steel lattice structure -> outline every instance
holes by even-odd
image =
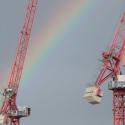
[[[114,90],[113,93],[113,113],[114,121],[114,125],[125,125],[125,89],[120,89],[122,90]]]
[[[3,93],[3,96],[5,96],[5,99],[0,110],[0,117],[2,120],[0,121],[4,124],[16,125],[20,125],[20,118],[29,116],[30,114],[30,108],[22,107],[24,108],[18,108],[17,104],[16,103],[16,99],[18,91],[20,81],[24,64],[25,59],[27,50],[30,37],[35,14],[38,1],[39,0],[29,0],[29,1],[25,18],[23,27],[19,38],[17,51],[15,60],[13,66],[8,85],[8,88],[5,89]]]
[[[92,104],[100,103],[101,97],[102,97],[101,90],[101,85],[105,83],[104,82],[110,78],[112,78],[112,87],[108,87],[113,91],[113,117],[114,125],[125,125],[125,81],[120,81],[118,80],[118,76],[122,76],[122,73],[120,69],[122,65],[121,66],[121,61],[125,51],[125,11],[122,15],[119,23],[114,37],[111,45],[108,50],[104,51],[102,54],[102,67],[97,79],[95,82],[95,83],[94,87],[88,87],[85,92],[86,92],[84,97]],[[96,94],[94,96],[94,90]],[[125,79],[125,74],[124,77]]]
[[[110,49],[102,53],[103,61],[103,67],[95,83],[96,85],[96,86],[100,87],[104,82],[105,81],[110,78],[113,78],[113,80],[117,80],[117,75],[120,74],[121,74],[120,67],[120,63],[125,50],[125,11],[122,15],[117,29],[113,40]],[[125,88],[120,89],[116,88],[114,89],[113,90],[113,113],[114,125],[125,125]]]

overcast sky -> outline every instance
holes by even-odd
[[[82,97],[84,91],[88,84],[92,84],[95,80],[100,69],[100,64],[99,59],[101,59],[101,55],[102,51],[106,49],[111,42],[117,25],[121,14],[124,10],[125,6],[125,0],[87,0],[90,1],[95,1],[95,4],[91,5],[91,9],[85,14],[81,14],[78,22],[70,29],[64,33],[59,45],[53,49],[44,63],[36,64],[34,69],[27,80],[23,80],[24,83],[21,83],[19,91],[18,100],[18,105],[29,105],[32,109],[31,115],[29,118],[21,120],[21,125],[92,125],[99,125],[112,124],[112,96],[110,91],[108,91],[106,83],[102,88],[104,92],[104,96],[102,104],[94,106],[87,103]],[[25,13],[26,4],[26,0],[1,0],[0,7],[0,75],[1,85],[8,77],[8,73],[11,67],[12,62],[16,52],[15,52],[20,31],[22,26]],[[39,0],[39,4],[34,25],[31,40],[41,29],[41,23],[47,25],[48,21],[54,19],[54,13],[58,11],[58,7],[62,7],[62,9],[70,2],[75,2],[79,0]]]

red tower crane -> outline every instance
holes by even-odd
[[[125,11],[122,15],[117,29],[113,40],[110,48],[102,53],[102,64],[103,62],[102,68],[94,85],[87,88],[86,89],[84,94],[84,98],[87,99],[88,102],[92,104],[96,104],[100,103],[102,98],[103,94],[101,90],[101,86],[104,82],[110,78],[113,80],[108,84],[108,89],[113,91],[113,115],[114,125],[125,125],[125,75],[123,74],[122,73],[120,69],[122,67],[121,62],[123,56],[125,51]]]
[[[24,64],[25,59],[28,45],[30,37],[32,27],[36,10],[37,5],[38,1],[39,0],[29,0],[29,3],[27,8],[27,12],[25,18],[24,24],[22,30],[20,34],[18,46],[15,60],[13,66],[9,81],[7,88],[3,90],[2,95],[3,97],[4,95],[4,100],[0,109],[0,124],[5,125],[19,125],[20,123],[20,118],[24,117],[28,117],[30,114],[30,108],[26,107],[21,107],[17,106],[16,101],[16,99],[18,91],[20,81]]]

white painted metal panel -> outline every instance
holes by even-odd
[[[118,81],[125,82],[125,75],[117,75]]]
[[[101,102],[103,94],[101,91],[98,96],[97,94],[96,96],[96,92],[98,88],[94,86],[86,88],[85,92],[83,96],[89,103],[94,104],[99,104]]]

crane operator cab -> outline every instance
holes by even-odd
[[[28,107],[19,107],[18,105],[18,110],[16,111],[12,111],[12,110],[7,113],[9,114],[7,114],[9,118],[19,118],[26,117],[30,116],[30,110],[32,110]],[[7,118],[6,115],[0,114],[0,125],[8,125],[6,119]]]
[[[101,102],[103,94],[100,88],[99,88],[95,86],[91,86],[87,88],[86,87],[83,97],[84,98],[90,103],[93,104],[99,104]]]
[[[28,107],[27,107],[23,106],[25,107],[18,106],[18,110],[16,111],[10,110],[12,111],[8,112],[8,116],[11,117],[16,117],[21,118],[22,117],[26,117],[30,116],[30,111],[32,110]]]
[[[121,89],[125,89],[125,75],[117,75],[117,80],[116,80],[109,82],[108,87],[109,90]]]

